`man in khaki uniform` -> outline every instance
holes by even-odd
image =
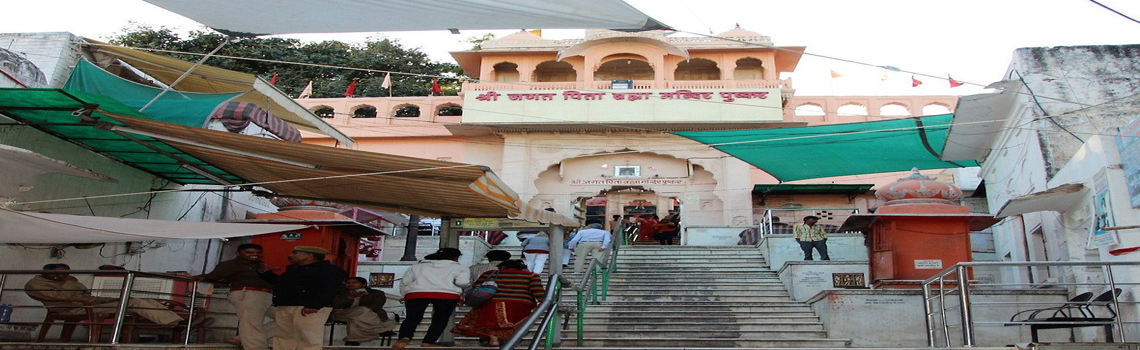
[[[196,277],[197,279],[214,282],[226,283],[230,285],[230,291],[227,299],[234,307],[238,321],[238,338],[230,338],[227,342],[240,344],[244,350],[268,350],[268,339],[272,338],[275,326],[273,321],[266,322],[266,318],[273,318],[272,298],[273,284],[259,277],[260,273],[269,270],[262,258],[263,247],[256,244],[242,244],[237,247],[237,257],[220,263],[211,272]]]
[[[113,314],[117,312],[119,303],[118,298],[100,297],[93,296],[88,288],[66,272],[70,270],[69,265],[56,263],[44,265],[45,272],[36,276],[24,285],[24,291],[30,297],[42,303],[51,310],[60,314],[75,315],[85,314],[88,306],[94,308],[95,313],[106,314]],[[135,314],[144,319],[160,325],[184,325],[184,319],[159,302],[149,299],[129,298],[128,303],[128,311]],[[198,318],[194,324],[202,323],[207,318]]]

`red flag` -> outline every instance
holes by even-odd
[[[918,80],[912,75],[912,87],[917,87],[922,84],[922,82]]]
[[[345,97],[351,97],[354,95],[356,87],[357,81],[357,79],[353,79],[353,80],[349,85],[346,90],[344,94]]]
[[[1118,256],[1130,253],[1135,251],[1140,250],[1140,247],[1125,247],[1127,248],[1122,248],[1110,250],[1109,253],[1114,256]]]
[[[954,80],[953,78],[948,75],[948,78],[949,84],[951,88],[956,87],[963,85],[964,85],[964,83]]]
[[[433,78],[431,92],[434,93],[441,93],[442,91],[438,83],[438,78]]]
[[[278,75],[275,71],[272,75],[272,76],[269,83],[272,85],[276,85]]]

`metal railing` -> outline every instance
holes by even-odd
[[[575,307],[576,321],[576,346],[584,346],[584,320],[588,305],[598,303],[605,300],[608,293],[610,274],[616,270],[618,253],[621,245],[615,241],[601,259],[590,258],[590,262],[583,277],[577,284],[571,285],[567,283],[576,293],[576,303]],[[500,350],[510,350],[517,346],[540,319],[543,321],[527,349],[536,350],[539,343],[544,344],[544,350],[551,350],[555,341],[557,324],[552,322],[557,318],[562,302],[561,297],[564,282],[561,274],[553,274],[550,279],[547,289],[547,297],[519,327],[509,340],[501,345]]]
[[[1121,312],[1121,304],[1135,306],[1140,302],[1120,300],[1119,294],[1121,287],[1136,286],[1140,284],[1116,282],[1116,276],[1125,271],[1133,275],[1140,267],[1140,262],[971,262],[959,263],[922,282],[922,292],[929,347],[977,346],[978,326],[1029,326],[1038,325],[1065,326],[1114,325],[1120,341],[1127,341],[1125,325],[1140,324],[1137,320],[1125,319],[1132,312]],[[1087,320],[1039,319],[1017,320],[1011,318],[1021,312],[1066,307],[1067,299],[1081,291],[1111,296],[1102,307],[1108,307],[1113,316],[1111,322],[1101,318]],[[1037,291],[1042,294],[1051,290],[1065,299],[1035,300],[1028,298],[1005,301],[991,294],[1012,291]],[[1069,276],[1082,281],[1103,281],[1099,282],[1060,281],[1032,282],[1034,277],[1043,275]],[[960,338],[955,339],[951,328],[959,328]],[[1003,276],[1006,281],[993,281],[995,275]],[[1003,339],[1007,344],[1013,340]],[[1036,268],[1047,271],[1032,271]]]
[[[777,234],[782,232],[776,232],[779,227],[784,226],[788,227],[787,233],[791,233],[790,229],[791,225],[801,223],[804,217],[811,215],[817,216],[821,216],[820,225],[825,225],[840,226],[846,218],[853,214],[859,214],[859,208],[790,208],[782,209],[778,208],[776,209],[766,209],[760,220],[757,230],[758,233],[757,242],[772,234]]]
[[[16,299],[10,296],[5,299],[7,293],[22,291],[26,293],[40,291],[21,288],[8,288],[7,283],[12,275],[55,275],[66,274],[66,278],[75,278],[71,275],[92,275],[93,282],[96,275],[109,276],[122,276],[121,285],[114,290],[102,289],[98,286],[94,288],[67,290],[62,291],[90,292],[95,295],[104,294],[116,294],[117,303],[114,307],[95,305],[78,305],[67,308],[100,309],[114,309],[110,344],[120,344],[124,335],[124,329],[129,326],[148,325],[154,324],[127,324],[131,309],[146,309],[139,307],[132,307],[128,301],[135,294],[151,297],[162,297],[172,302],[184,304],[185,310],[162,309],[171,311],[187,320],[194,320],[199,306],[199,282],[187,276],[120,270],[0,270],[0,300]],[[145,279],[149,285],[157,281],[169,280],[185,283],[182,287],[171,283],[169,290],[136,290],[136,284],[141,279]],[[43,305],[11,303],[14,310],[46,309],[50,313],[51,308]],[[182,344],[187,346],[191,333],[193,322],[185,321],[175,327],[184,327]],[[11,324],[39,325],[43,327],[50,326],[44,322],[22,321],[10,321]],[[91,326],[101,323],[90,320],[68,323],[87,326],[90,333]],[[97,341],[100,335],[96,334],[91,337]],[[30,293],[27,298],[36,300]],[[109,312],[99,312],[99,314],[109,314]],[[178,289],[184,292],[179,294]],[[54,308],[63,308],[61,305]],[[180,299],[186,302],[175,300]]]

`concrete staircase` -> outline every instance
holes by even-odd
[[[584,347],[718,348],[844,348],[851,342],[847,339],[828,339],[822,324],[808,305],[791,299],[787,291],[755,248],[726,246],[708,247],[680,246],[623,246],[618,261],[618,271],[612,275],[608,297],[598,305],[590,305],[584,320]],[[570,315],[569,328],[563,335],[562,347],[575,345],[575,315]],[[567,293],[564,300],[573,303],[574,293]]]

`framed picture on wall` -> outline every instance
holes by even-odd
[[[625,178],[633,178],[640,177],[640,166],[614,166],[614,177]]]

